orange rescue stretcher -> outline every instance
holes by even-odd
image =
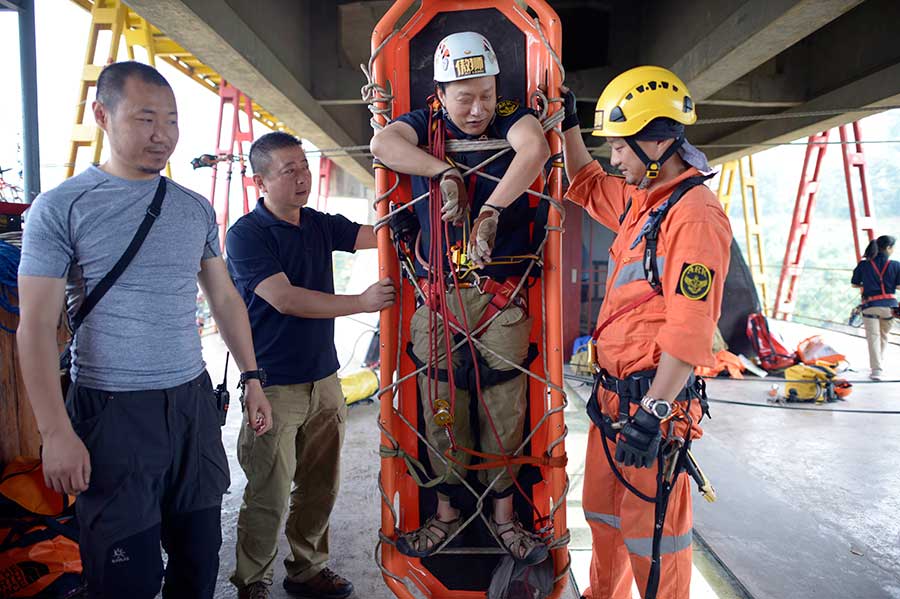
[[[565,503],[568,481],[565,470],[565,442],[561,292],[561,221],[563,172],[561,135],[555,122],[550,128],[547,120],[563,108],[559,98],[548,99],[539,87],[554,96],[564,77],[560,60],[561,27],[559,18],[544,0],[526,1],[530,14],[515,0],[398,0],[378,23],[372,35],[372,57],[366,71],[369,82],[362,92],[373,114],[373,127],[378,128],[412,109],[423,107],[433,88],[431,73],[432,54],[439,40],[451,33],[471,29],[489,37],[497,48],[512,45],[518,68],[503,64],[502,84],[508,85],[511,77],[518,77],[528,105],[540,111],[553,157],[549,175],[534,182],[529,197],[533,207],[543,200],[549,203],[545,240],[540,260],[540,276],[529,282],[527,304],[533,323],[530,340],[541,352],[528,368],[528,456],[533,457],[539,477],[526,487],[538,512],[550,518],[547,536],[556,579],[550,597],[558,598],[570,578]],[[490,574],[504,553],[499,548],[477,547],[469,551],[456,549],[420,559],[404,556],[392,545],[399,531],[415,530],[429,514],[424,502],[431,490],[420,487],[408,466],[409,457],[427,464],[417,426],[421,419],[414,364],[403,350],[410,340],[410,320],[416,308],[416,291],[404,275],[386,223],[391,214],[412,200],[410,179],[376,164],[376,198],[379,278],[390,276],[399,290],[398,303],[380,314],[380,417],[382,454],[379,485],[382,493],[381,529],[376,556],[387,585],[398,598],[413,599],[410,582],[426,597],[464,599],[485,597]]]

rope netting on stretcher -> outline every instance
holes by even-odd
[[[490,525],[483,509],[485,501],[496,483],[514,463],[526,463],[541,467],[565,469],[565,455],[552,457],[552,451],[566,439],[567,427],[563,426],[559,435],[550,439],[540,456],[525,457],[524,452],[535,435],[553,415],[564,411],[568,403],[564,388],[548,378],[547,315],[545,279],[541,275],[541,354],[544,376],[500,354],[483,343],[478,337],[504,310],[499,310],[470,330],[467,321],[462,323],[433,310],[429,311],[445,328],[447,371],[452,371],[451,356],[467,344],[475,355],[474,349],[494,357],[510,369],[518,370],[546,388],[561,394],[561,405],[547,409],[516,448],[505,448],[501,457],[468,450],[469,455],[498,458],[493,463],[463,466],[469,470],[499,468],[499,472],[480,493],[464,477],[456,476],[446,455],[439,450],[394,406],[391,413],[409,429],[445,469],[445,474],[428,480],[420,474],[428,471],[421,461],[403,449],[397,439],[379,418],[379,429],[390,444],[379,449],[381,458],[399,458],[405,462],[408,473],[420,488],[432,488],[454,475],[476,500],[475,510],[455,531],[445,537],[431,555],[437,555],[475,520],[480,517],[498,544],[498,553],[506,553],[503,543]],[[379,117],[388,123],[393,115],[393,96],[390,80],[380,84],[373,78],[373,66],[380,53],[401,30],[395,29],[374,51],[367,65],[360,65],[368,81],[360,91],[372,115],[370,123],[376,134],[382,127]],[[496,182],[500,179],[484,172],[486,166],[512,150],[507,140],[445,140],[445,153],[496,151],[476,166],[457,165],[465,179],[472,175]],[[568,529],[554,539],[553,520],[558,510],[564,505],[570,481],[566,474],[563,491],[552,503],[547,514],[543,515],[513,475],[514,484],[535,513],[535,533],[546,542],[549,550],[565,548],[569,540]],[[561,232],[565,213],[561,200],[529,188],[524,193],[544,201],[559,214],[560,226],[544,225],[544,234],[533,255],[514,257],[528,262],[510,298],[518,297],[535,269],[543,266],[543,254],[551,231]],[[403,316],[403,302],[398,300],[396,371],[392,374],[393,382],[385,385],[386,373],[382,373],[382,387],[378,394],[393,393],[404,383],[426,372],[429,382],[439,366],[433,352],[422,366],[400,377]],[[562,98],[548,96],[539,89],[531,94],[529,105],[537,112],[543,131],[563,138],[558,126],[563,117]],[[417,298],[427,305],[429,297],[418,282],[412,260],[398,251],[401,273],[399,280],[399,298],[403,297],[404,286],[411,285]],[[429,200],[431,191],[393,206],[374,224],[376,232],[388,224],[392,217],[420,202]],[[560,81],[564,80],[564,70],[560,58],[550,45],[538,19],[533,19],[533,26],[560,74]],[[406,581],[387,569],[380,558],[382,543],[396,544],[379,529],[379,540],[375,549],[375,558],[383,574],[407,586]],[[375,209],[388,200],[400,185],[401,176],[392,171],[393,183],[374,200]],[[384,505],[390,512],[394,529],[399,530],[397,512],[379,477],[379,489]],[[491,553],[483,548],[452,549],[452,554],[469,553]],[[554,580],[554,584],[569,574],[569,559]],[[551,156],[551,168],[562,168],[562,155]],[[489,420],[491,414],[482,400],[480,384],[477,393]],[[561,107],[548,117],[549,107],[555,103]],[[447,258],[454,278],[460,275],[454,271],[454,260]],[[450,342],[450,332],[462,339]],[[466,314],[459,297],[461,313]],[[480,370],[475,359],[475,373]]]

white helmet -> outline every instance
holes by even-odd
[[[498,75],[500,71],[497,57],[489,41],[483,36],[474,32],[462,32],[448,35],[438,44],[434,57],[434,82],[451,82],[485,76]]]

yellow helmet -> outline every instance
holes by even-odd
[[[687,88],[681,79],[667,69],[655,66],[641,66],[629,70],[619,75],[610,82],[599,97],[596,107],[594,129],[591,135],[603,137],[619,137],[626,138],[636,134],[655,118],[666,117],[685,125],[690,125],[696,122],[696,114],[693,101]]]

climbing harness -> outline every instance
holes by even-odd
[[[886,258],[884,267],[879,270],[872,259],[868,261],[878,277],[882,293],[873,296],[863,297],[863,304],[878,300],[887,299],[896,299],[895,294],[888,294],[886,291],[884,281],[884,275],[890,263],[890,260]],[[871,316],[863,315],[864,318]]]
[[[595,344],[602,331],[625,314],[646,303],[662,293],[661,281],[657,257],[657,251],[660,227],[667,214],[681,199],[689,190],[702,184],[714,175],[701,175],[688,178],[679,183],[670,196],[656,208],[652,209],[638,235],[629,248],[634,249],[644,240],[645,246],[642,263],[645,281],[651,286],[651,291],[616,311],[608,317],[596,327],[592,335],[592,340]],[[630,197],[624,209],[618,220],[621,226],[633,203]]]

